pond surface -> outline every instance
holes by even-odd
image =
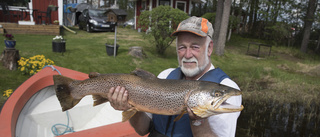
[[[273,101],[257,101],[243,100],[243,104],[245,107],[240,116],[238,120],[236,136],[239,137],[320,137],[320,107],[319,103],[312,102],[306,103],[280,103]]]

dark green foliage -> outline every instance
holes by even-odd
[[[285,42],[286,39],[292,37],[293,30],[290,28],[293,28],[289,25],[285,23],[284,23],[279,22],[271,26],[267,26],[265,29],[264,34],[268,39],[273,40],[274,44],[286,44],[284,43],[278,43],[284,41]]]
[[[173,9],[172,7],[168,6],[160,6],[156,8],[155,8],[151,11],[143,11],[139,17],[139,23],[142,29],[142,30],[146,30],[148,32],[147,34],[152,36],[153,38],[151,43],[155,44],[157,52],[162,55],[164,54],[166,49],[170,46],[171,43],[175,37],[170,37],[171,33],[175,31],[181,21],[189,17],[188,16],[185,12],[184,12],[178,9]],[[147,30],[149,29],[149,26],[151,30]]]
[[[205,14],[201,16],[204,18],[205,18],[213,24],[214,24],[216,15],[216,13],[205,13]]]

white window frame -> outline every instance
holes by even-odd
[[[169,6],[173,7],[173,0],[169,0],[170,2],[169,1],[170,5]],[[159,0],[157,0],[157,8],[159,5]]]
[[[147,1],[146,0],[142,0],[141,3],[141,10],[146,10],[147,8]],[[143,7],[145,8],[142,8]]]
[[[186,12],[186,10],[187,2],[185,1],[176,1],[175,8],[178,9],[178,3],[183,3],[184,5],[184,12]]]

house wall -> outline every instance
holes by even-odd
[[[58,6],[58,0],[32,0],[32,6],[34,10],[37,10],[42,12],[46,12],[47,10],[48,5],[54,5]],[[59,20],[58,17],[58,11],[63,7],[59,7],[57,11],[52,11],[51,15],[51,19],[50,23],[52,24],[54,20]],[[34,20],[38,22],[39,22],[38,17],[37,19],[36,15]],[[62,22],[61,20],[60,22]]]
[[[146,2],[143,2],[143,0],[138,0],[136,2],[136,28],[140,28],[138,20],[140,15],[142,11],[146,10],[152,10],[154,8],[156,8],[158,6],[159,0],[152,0],[152,5],[152,9],[151,9],[150,8],[150,0],[144,0]],[[186,11],[185,11],[188,15],[190,12],[189,13],[190,7],[190,2],[191,4],[190,0],[171,0],[170,3],[171,3],[171,7],[176,8],[176,5],[177,1],[184,2],[185,2],[186,6]],[[142,4],[144,4],[145,3],[144,7]],[[143,8],[145,9],[142,9]]]

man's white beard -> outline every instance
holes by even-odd
[[[205,67],[208,65],[209,61],[208,57],[206,55],[205,60],[205,61],[203,65],[201,66],[199,66],[198,61],[195,57],[190,58],[192,59],[187,59],[183,57],[181,61],[181,70],[184,74],[185,76],[189,77],[193,77],[199,74],[203,71],[204,71]],[[196,67],[194,68],[186,68],[183,66],[183,62],[194,62],[196,63]]]

